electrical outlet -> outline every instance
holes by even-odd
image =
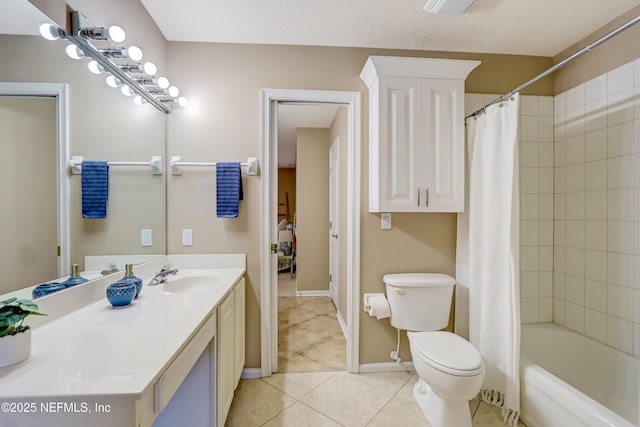
[[[193,235],[192,233],[192,229],[183,229],[182,232],[182,245],[185,246],[192,246],[192,239]]]
[[[391,213],[381,213],[381,225],[380,225],[382,230],[390,230],[392,227],[391,217]]]
[[[141,229],[141,246],[145,247],[152,246],[152,230],[150,229]]]

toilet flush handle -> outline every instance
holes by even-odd
[[[394,291],[400,295],[405,295],[405,290],[401,289],[395,288]]]

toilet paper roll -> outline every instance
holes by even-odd
[[[390,309],[388,301],[384,294],[376,294],[370,296],[368,300],[368,305],[369,307],[367,311],[370,316],[375,316],[378,320],[390,317]]]

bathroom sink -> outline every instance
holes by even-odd
[[[171,294],[172,293],[177,293],[196,292],[204,289],[209,286],[219,283],[219,279],[213,276],[195,275],[186,276],[175,278],[169,278],[166,282],[161,285],[164,292]]]

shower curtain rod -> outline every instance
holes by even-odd
[[[540,74],[487,104],[484,107],[465,117],[465,120],[478,115],[485,111],[487,107],[503,101],[511,97],[511,96],[557,70],[577,58],[590,51],[601,44],[626,30],[640,21],[640,16],[637,17],[602,37],[593,43],[588,45],[584,48],[552,67]]]

